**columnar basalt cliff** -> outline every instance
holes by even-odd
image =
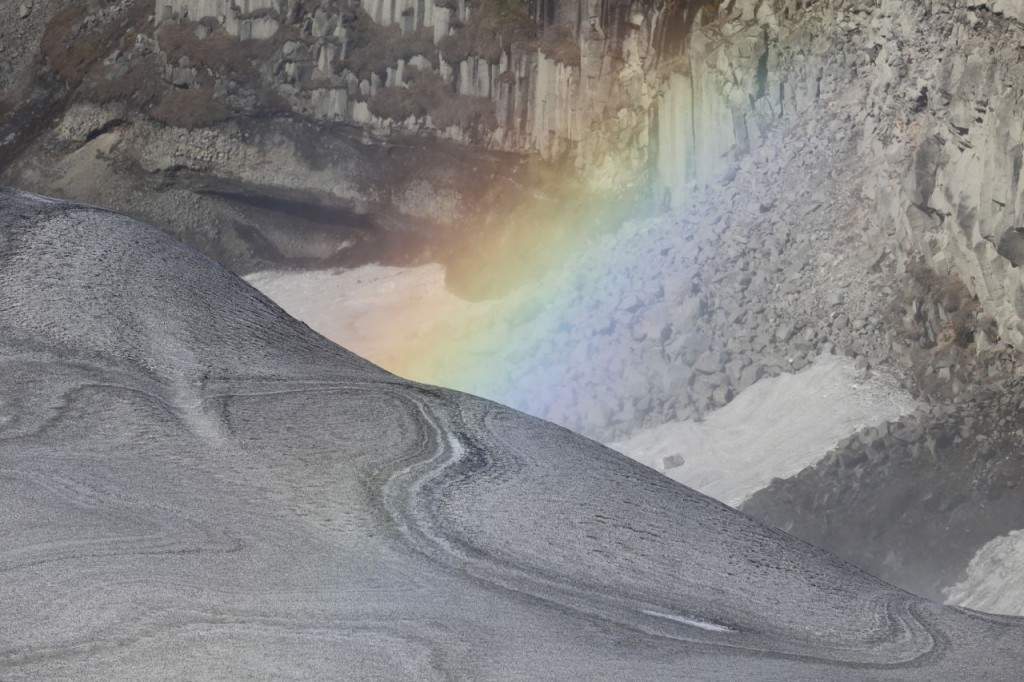
[[[165,43],[184,26],[201,25],[199,36],[221,31],[239,41],[258,41],[276,45],[261,71],[265,81],[296,111],[315,119],[352,123],[385,135],[399,132],[437,136],[506,151],[537,154],[543,158],[571,157],[592,187],[621,189],[622,184],[652,183],[677,206],[692,183],[710,178],[730,149],[746,150],[762,128],[805,93],[784,87],[770,61],[778,56],[769,44],[779,38],[775,2],[572,2],[541,3],[489,0],[444,3],[376,0],[370,3],[306,3],[269,0],[247,3],[200,0],[156,0],[157,45],[164,25]],[[165,50],[168,75],[187,86],[203,75],[191,57]],[[786,3],[781,12],[797,11],[797,3]]]
[[[157,222],[242,272],[266,264],[330,264],[365,238],[406,228],[405,235],[425,233],[436,243],[445,228],[498,223],[487,230],[512,230],[506,223],[532,219],[490,220],[537,196],[550,204],[568,195],[585,204],[588,193],[635,202],[650,194],[652,117],[666,54],[678,55],[704,4],[526,3],[516,0],[403,5],[265,0],[249,2],[170,0],[153,3],[123,0],[105,3],[36,2],[26,20],[11,19],[26,47],[39,40],[38,67],[11,62],[4,111],[5,132],[0,147],[8,182],[119,207]],[[295,210],[254,213],[251,196],[273,197],[276,206],[323,205],[343,215],[332,224],[337,239],[319,238],[317,249],[303,249],[283,235]],[[532,160],[555,169],[511,177],[519,166]],[[554,172],[563,176],[554,186],[546,180]],[[52,73],[52,83],[32,76]],[[324,234],[323,220],[311,230]]]
[[[671,32],[677,41],[700,11],[701,3],[683,3],[682,10],[663,3],[524,3],[518,0],[441,3],[382,0],[366,3],[306,3],[269,0],[247,3],[199,0],[156,0],[157,45],[173,40],[183,26],[206,26],[200,33],[222,32],[239,41],[257,41],[275,45],[261,69],[262,81],[285,99],[291,109],[314,119],[357,124],[383,135],[401,133],[438,136],[500,150],[537,154],[543,158],[574,157],[577,168],[609,186],[633,177],[645,165],[650,112],[659,84],[658,68]],[[165,51],[168,74],[187,85],[200,81],[202,68],[188,55]]]
[[[985,312],[983,343],[1023,343],[1022,230],[1019,57],[1012,47],[1022,32],[1020,3],[872,2],[769,0],[675,3],[477,1],[348,3],[289,0],[121,0],[103,3],[35,2],[21,18],[21,7],[4,6],[13,29],[3,40],[18,49],[0,52],[5,94],[0,145],[6,179],[17,184],[122,207],[149,217],[243,272],[268,262],[319,264],[379,256],[381,252],[423,251],[437,259],[449,248],[436,242],[437,226],[458,224],[467,242],[494,226],[490,218],[542,195],[553,203],[565,191],[546,174],[514,173],[532,158],[559,162],[577,198],[591,191],[660,206],[683,207],[695,188],[731,181],[743,157],[762,146],[789,144],[778,132],[824,111],[836,120],[823,134],[856,143],[854,189],[860,193],[867,233],[879,252],[894,252],[897,269],[919,257],[936,273],[961,278]],[[32,39],[39,41],[39,59],[57,81],[29,77]],[[304,240],[288,235],[295,222],[303,225]],[[356,246],[367,241],[375,245],[361,257]],[[777,150],[800,161],[797,147]]]

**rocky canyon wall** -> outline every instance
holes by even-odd
[[[894,63],[902,89],[895,95],[913,102],[912,115],[894,127],[878,127],[865,131],[865,145],[872,156],[896,156],[889,172],[868,179],[865,190],[877,199],[878,219],[893,221],[902,248],[921,255],[936,272],[957,274],[977,296],[997,324],[1002,340],[1019,348],[1024,341],[1024,293],[1019,267],[1023,262],[1024,187],[1021,176],[1024,129],[1024,79],[1018,45],[1023,37],[1020,3],[996,2],[955,9],[957,20],[942,34],[932,33],[937,23],[934,19],[899,36],[913,50]],[[897,58],[889,52],[888,61],[895,62]]]
[[[375,0],[367,4],[299,2],[295,0],[156,0],[157,45],[163,24],[218,26],[235,40],[275,43],[261,71],[265,81],[297,112],[315,119],[356,124],[382,136],[403,135],[436,136],[491,149],[572,160],[587,187],[601,191],[631,189],[650,196],[658,205],[680,206],[694,184],[709,182],[758,142],[766,125],[815,104],[839,74],[827,73],[821,55],[846,49],[828,42],[843,3],[753,0],[684,3],[564,1],[551,6],[495,0],[427,2],[420,0]],[[201,69],[187,53],[165,48],[166,70],[187,88],[202,79]]]
[[[878,250],[899,250],[903,262],[918,256],[939,273],[955,273],[977,295],[992,322],[990,338],[1024,344],[1024,291],[1018,271],[1024,257],[1020,59],[1015,47],[1024,37],[1021,2],[792,0],[666,1],[371,0],[368,4],[306,0],[120,0],[89,11],[90,3],[37,3],[19,25],[42,30],[41,55],[75,94],[65,101],[72,122],[91,106],[104,108],[85,140],[128,120],[141,131],[140,113],[171,129],[211,129],[217,140],[190,154],[164,154],[163,175],[217,166],[243,181],[256,170],[233,155],[236,137],[256,146],[277,137],[246,132],[227,120],[277,120],[276,129],[295,118],[346,128],[349,141],[424,147],[424,140],[559,161],[571,168],[589,191],[647,197],[656,206],[682,207],[694,187],[729,179],[741,157],[764,143],[766,131],[795,124],[810,110],[824,108],[851,129],[859,147],[863,199],[871,207],[864,233],[878,236]],[[438,189],[430,177],[409,178],[398,195],[418,197],[411,212],[368,186],[379,179],[367,170],[353,180],[343,167],[330,192],[350,210],[389,211],[389,225],[423,216],[436,223],[455,213],[463,223],[473,214],[468,207],[490,191],[483,185],[452,202],[460,180]],[[56,124],[48,155],[32,173],[7,170],[7,181],[47,179],[55,155],[70,159]],[[132,134],[141,142],[168,135],[151,130]],[[136,168],[159,151],[151,148],[132,162]],[[275,184],[274,174],[260,171],[261,183]],[[115,150],[124,155],[130,142],[122,140]],[[54,181],[40,190],[62,191]],[[336,189],[359,184],[359,192]],[[452,157],[448,150],[429,158]]]
[[[880,239],[877,249],[899,251],[901,264],[920,257],[936,273],[957,275],[978,298],[988,315],[982,348],[994,338],[1018,347],[1024,342],[1024,292],[1019,267],[1024,261],[1024,189],[1020,175],[1024,157],[1024,79],[1018,46],[1024,38],[1024,2],[876,2],[738,2],[695,31],[685,53],[685,67],[672,72],[664,81],[654,109],[651,155],[658,170],[653,180],[666,202],[676,206],[694,185],[711,182],[729,171],[737,156],[760,144],[766,126],[787,126],[800,119],[810,107],[825,107],[841,122],[852,121],[859,149],[863,198],[872,208],[864,234],[894,235],[892,244]]]
[[[368,3],[312,3],[293,0],[157,0],[154,12],[159,46],[162,25],[206,25],[199,33],[221,30],[236,40],[278,43],[261,72],[264,80],[298,112],[319,120],[358,124],[379,135],[409,134],[437,136],[497,150],[536,154],[547,159],[571,156],[595,184],[607,188],[634,182],[646,162],[650,106],[656,95],[656,70],[661,58],[654,42],[669,29],[665,23],[686,21],[686,12],[669,12],[664,3],[561,2],[542,7],[514,0],[448,0],[374,0]],[[202,67],[187,55],[164,49],[167,72],[188,88],[202,79]]]

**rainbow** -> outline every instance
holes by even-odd
[[[475,299],[478,293],[493,291],[496,280],[518,283],[502,298],[465,306],[446,317],[440,317],[428,332],[409,337],[385,357],[369,357],[387,370],[414,381],[444,386],[485,397],[572,427],[581,427],[573,418],[579,409],[606,410],[611,406],[598,385],[589,386],[590,396],[580,394],[589,387],[581,379],[598,374],[585,367],[590,362],[608,360],[590,356],[593,335],[629,335],[629,329],[593,328],[596,320],[611,319],[648,255],[622,247],[631,234],[671,220],[668,216],[656,221],[633,221],[612,231],[602,217],[620,218],[631,204],[623,201],[583,211],[562,211],[560,222],[538,218],[515,233],[518,240],[507,239],[489,249],[469,249],[455,262],[474,266],[449,268],[448,286]],[[606,368],[614,375],[629,370],[628,343],[610,361],[620,366]],[[593,415],[588,422],[610,417]]]
[[[767,49],[763,32],[756,24],[745,25],[734,38],[744,49],[732,51],[728,40],[692,48],[707,51],[701,58],[674,66],[651,103],[645,138],[587,155],[603,161],[585,169],[584,178],[566,172],[560,179],[565,191],[545,185],[546,195],[566,198],[512,207],[494,223],[460,231],[465,237],[445,257],[449,290],[468,299],[487,302],[459,307],[445,304],[426,314],[434,319],[429,328],[401,329],[401,316],[415,316],[409,308],[395,310],[398,329],[388,340],[360,347],[342,335],[327,335],[393,373],[415,381],[449,387],[489,398],[591,435],[592,424],[634,425],[651,407],[642,398],[652,385],[664,387],[663,394],[681,393],[643,357],[637,357],[636,338],[664,333],[661,328],[632,329],[620,312],[650,307],[654,322],[671,319],[668,309],[676,299],[658,290],[689,287],[691,275],[677,273],[679,281],[659,282],[649,268],[659,250],[686,240],[672,212],[653,220],[636,220],[662,208],[683,211],[692,188],[714,183],[758,133],[758,119],[741,90],[757,91],[755,43]],[[738,59],[737,70],[750,70],[750,83],[730,83],[728,95],[717,68]],[[606,178],[637,177],[635,185],[616,193],[601,188],[600,167]],[[677,418],[671,398],[653,418],[663,422]],[[430,307],[443,297],[420,299],[418,305]],[[635,240],[632,233],[659,231]]]

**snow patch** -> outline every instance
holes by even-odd
[[[945,591],[946,604],[964,607],[984,612],[1024,617],[1024,530],[1017,530],[986,543],[976,554],[968,566],[966,579]]]
[[[282,272],[268,271],[249,275],[245,279],[294,317],[304,322],[317,332],[353,352],[391,371],[399,371],[422,340],[441,324],[465,317],[485,308],[487,304],[471,303],[452,294],[445,288],[443,266],[431,264],[410,268],[369,265],[350,270],[334,270]]]
[[[695,620],[676,615],[663,613],[649,610],[643,610],[644,614],[677,622],[690,626],[712,632],[725,632],[732,633],[737,631],[726,626],[708,622]]]
[[[807,371],[760,380],[725,407],[710,414],[703,422],[686,421],[669,423],[642,431],[628,440],[609,446],[681,482],[734,507],[778,477],[789,477],[818,461],[841,440],[861,429],[895,419],[911,412],[917,403],[893,378],[877,371],[867,378],[849,358],[823,355]]]

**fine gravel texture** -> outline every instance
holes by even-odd
[[[904,593],[807,544],[753,520],[578,435],[479,398],[400,380],[315,334],[230,273],[157,231],[113,213],[0,189],[0,615],[0,678],[5,680],[272,679],[657,679],[860,680],[1011,679],[1018,674],[1024,622],[945,607]]]

